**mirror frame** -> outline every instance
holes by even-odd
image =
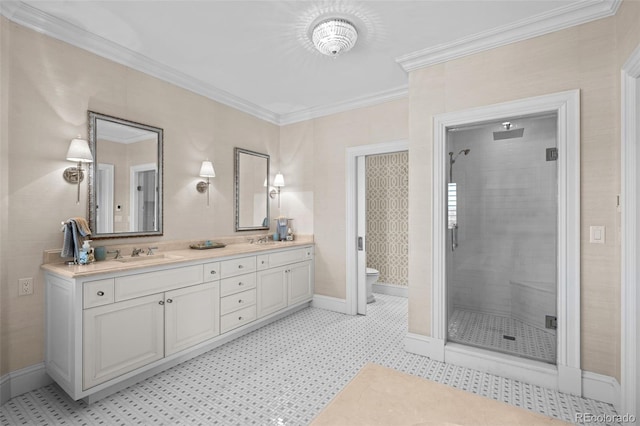
[[[270,226],[240,226],[240,193],[240,155],[242,154],[255,156],[265,158],[267,162],[266,173],[267,185],[265,189],[266,207],[266,212],[267,224],[270,225],[270,201],[269,197],[270,179],[270,157],[268,154],[264,154],[241,148],[235,147],[234,150],[235,157],[234,178],[235,217],[235,231],[267,230],[270,229]]]
[[[94,161],[89,164],[88,179],[88,210],[89,226],[92,232],[91,239],[104,239],[133,237],[156,236],[163,236],[163,129],[91,111],[88,111],[88,122],[89,144]],[[158,141],[157,158],[157,164],[158,170],[157,177],[158,203],[157,230],[153,231],[98,233],[96,232],[97,204],[97,192],[94,187],[95,181],[95,169],[99,159],[99,155],[96,149],[97,141],[96,136],[97,124],[97,120],[104,120],[123,125],[137,128],[149,131],[157,134]]]

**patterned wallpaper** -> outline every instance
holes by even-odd
[[[367,266],[376,269],[380,272],[378,283],[408,286],[408,151],[395,153],[366,156],[367,216],[366,246],[367,254]]]

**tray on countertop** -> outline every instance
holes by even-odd
[[[191,244],[189,247],[192,249],[201,250],[209,249],[222,248],[226,246],[225,244],[217,242],[213,242],[207,241],[209,242],[204,242],[195,244]]]

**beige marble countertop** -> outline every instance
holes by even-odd
[[[73,278],[79,278],[88,276],[134,270],[148,267],[170,265],[203,260],[215,260],[220,258],[250,254],[254,254],[266,251],[295,247],[313,245],[313,238],[302,238],[292,241],[285,241],[262,243],[251,243],[245,242],[228,244],[222,248],[200,250],[181,247],[164,250],[160,246],[155,255],[148,256],[144,253],[140,255],[140,260],[125,262],[115,260],[111,257],[103,261],[97,261],[87,265],[68,265],[63,262],[44,263],[41,267],[45,270],[64,277]],[[131,257],[126,253],[125,258]]]

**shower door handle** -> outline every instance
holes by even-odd
[[[450,228],[451,234],[451,250],[454,252],[458,245],[458,226],[459,225],[455,224]]]
[[[364,250],[364,246],[363,237],[359,236],[357,239],[357,249],[358,251],[362,251]]]

